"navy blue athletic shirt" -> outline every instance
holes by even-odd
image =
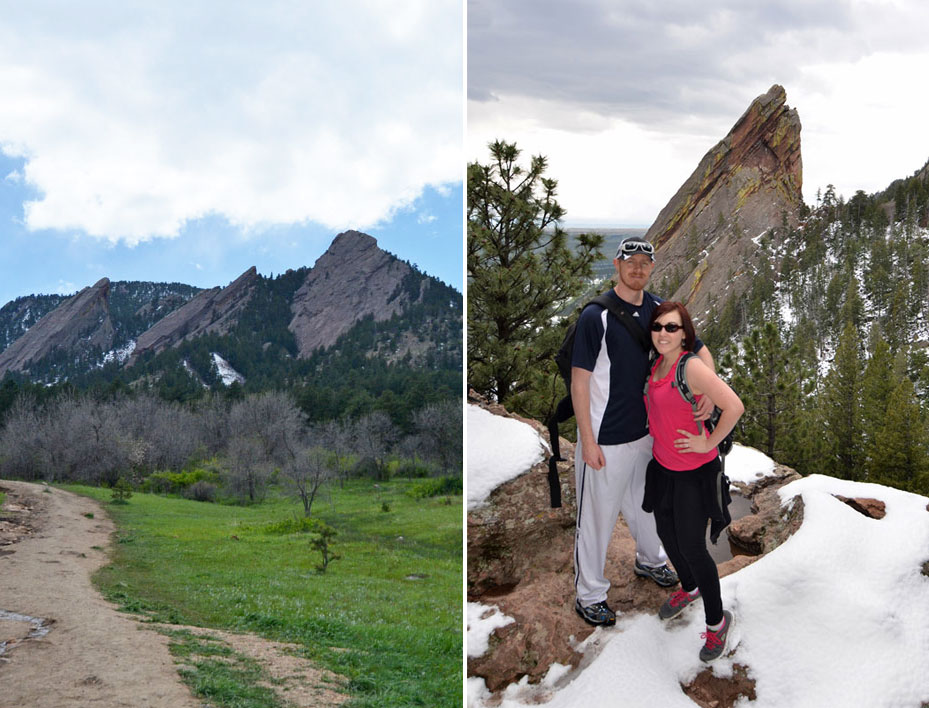
[[[600,305],[590,304],[582,311],[576,329],[572,365],[592,372],[590,383],[590,397],[591,419],[594,435],[600,445],[623,444],[637,440],[647,434],[647,417],[643,399],[643,388],[649,369],[649,356],[624,325]],[[646,331],[654,311],[663,300],[644,290],[642,305],[636,306],[626,302],[611,289],[606,293],[617,300]],[[695,344],[695,351],[704,346],[698,338]]]

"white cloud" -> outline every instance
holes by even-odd
[[[56,286],[52,289],[55,294],[62,295],[71,295],[77,292],[77,286],[72,282],[61,280],[59,280]]]
[[[381,3],[360,1],[353,3],[266,3],[152,4],[143,10],[100,2],[63,12],[58,4],[6,7],[0,34],[0,93],[5,99],[0,118],[0,147],[7,155],[25,158],[24,177],[41,195],[24,207],[28,228],[79,229],[98,237],[135,243],[156,236],[174,236],[186,221],[216,214],[247,230],[277,223],[317,222],[332,228],[369,226],[414,201],[425,186],[461,180],[462,54],[461,4],[457,0]]]

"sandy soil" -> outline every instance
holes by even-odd
[[[167,648],[167,638],[149,626],[119,612],[99,595],[90,582],[91,573],[107,562],[106,552],[114,527],[100,504],[61,490],[20,482],[0,481],[0,492],[6,493],[6,502],[0,510],[0,708],[70,708],[88,706],[142,708],[202,708],[208,704],[194,698],[180,680],[175,663]],[[284,699],[298,707],[336,705],[348,697],[330,690],[335,679],[288,653],[290,647],[251,636],[214,633],[240,652],[261,661],[270,674],[282,682],[277,688]]]

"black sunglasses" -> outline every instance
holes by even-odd
[[[683,328],[683,326],[679,324],[675,323],[668,323],[664,324],[657,322],[651,323],[651,331],[656,332],[660,332],[663,328],[669,333],[673,333]]]

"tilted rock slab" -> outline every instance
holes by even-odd
[[[137,338],[135,350],[125,366],[131,366],[144,354],[150,352],[158,353],[183,341],[207,334],[225,334],[237,323],[239,314],[251,298],[254,286],[260,278],[254,265],[224,289],[217,287],[199,293],[184,305],[170,313]]]
[[[27,372],[30,362],[41,360],[58,348],[70,351],[88,351],[95,348],[105,351],[111,348],[116,333],[110,315],[108,297],[110,285],[109,279],[103,278],[92,286],[85,288],[48,313],[0,354],[0,377],[8,371]]]
[[[765,94],[755,99],[727,136],[705,155],[696,169],[662,210],[644,237],[656,246],[656,266],[650,283],[662,297],[684,302],[697,323],[707,322],[713,312],[720,313],[730,299],[742,295],[749,288],[759,257],[758,236],[782,226],[797,226],[802,205],[802,166],[800,146],[800,122],[796,109],[788,108],[784,88],[776,84]],[[674,292],[662,292],[660,284],[666,275],[673,281],[683,280]]]
[[[399,288],[405,278],[413,272],[410,266],[378,247],[376,239],[369,235],[350,230],[339,234],[307,275],[305,281],[295,294],[291,309],[293,316],[288,328],[295,334],[300,357],[308,357],[314,350],[331,346],[345,333],[366,316],[373,315],[376,322],[389,320],[393,315],[402,311],[406,305],[419,299],[421,292],[414,297]]]

